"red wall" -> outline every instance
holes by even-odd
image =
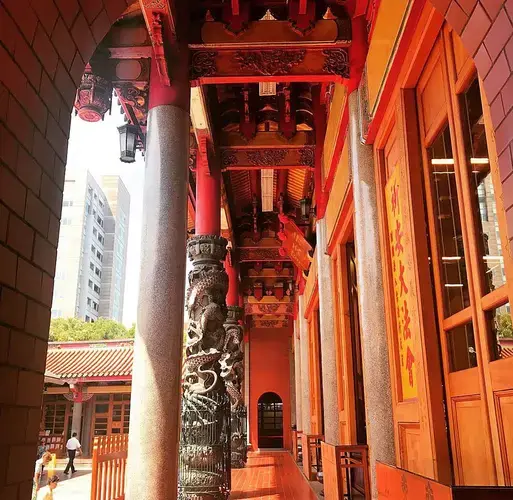
[[[284,434],[284,448],[291,449],[291,418],[289,353],[292,328],[285,329],[251,329],[250,334],[250,401],[249,405],[250,423],[250,441],[254,450],[258,448],[258,400],[263,393],[274,392],[279,395],[283,402],[283,408],[284,420],[283,424]]]

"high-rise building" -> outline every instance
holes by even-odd
[[[99,313],[101,317],[106,317],[114,319],[120,322],[122,320],[127,252],[130,203],[130,195],[119,176],[102,176],[101,184],[107,203],[104,212],[104,224],[105,238]]]
[[[103,189],[96,181],[89,171],[76,171],[69,169],[66,175],[54,290],[52,309],[52,317],[76,317],[88,322],[103,317],[121,321],[123,312],[123,300],[125,280],[130,196],[120,178],[116,176],[106,176],[102,179]]]

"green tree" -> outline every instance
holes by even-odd
[[[111,319],[101,318],[94,322],[86,322],[82,320],[74,318],[58,318],[52,320],[50,328],[50,340],[59,342],[70,341],[78,341],[82,340],[87,341],[133,338],[135,331],[135,324],[128,331],[125,326]]]
[[[88,324],[81,320],[74,318],[56,318],[51,321],[50,330],[50,340],[63,342],[64,341],[89,340],[89,333],[86,328]]]
[[[131,327],[129,328],[127,332],[128,334],[128,338],[134,338],[135,336],[136,324],[137,323],[133,322]]]
[[[513,327],[511,315],[512,314],[506,313],[497,316],[496,322],[497,328],[497,333],[499,338],[513,338]]]

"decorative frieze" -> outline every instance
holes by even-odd
[[[291,259],[289,257],[280,255],[279,250],[280,247],[272,248],[263,248],[253,247],[249,248],[245,247],[239,248],[239,258],[240,262],[257,261],[288,261]]]
[[[244,306],[245,316],[255,315],[294,315],[294,302],[287,302],[283,303],[277,302],[275,303],[246,303]]]
[[[205,50],[201,50],[192,53],[190,68],[190,77],[192,81],[200,77],[206,77],[215,75],[217,72],[217,66],[216,62],[217,52]]]
[[[293,68],[303,62],[307,50],[283,50],[275,49],[273,50],[245,51],[236,51],[234,59],[241,71],[266,76],[281,75],[289,73]]]
[[[247,166],[252,167],[297,167],[314,168],[315,160],[315,146],[305,146],[300,148],[285,148],[281,147],[271,148],[237,148],[223,149],[221,152],[221,161],[224,168]]]
[[[349,60],[348,49],[344,48],[338,48],[336,49],[327,49],[322,51],[322,53],[325,57],[323,68],[323,71],[326,73],[337,75],[343,78],[349,78],[350,74]]]
[[[278,82],[282,76],[302,77],[303,81],[315,81],[317,77],[331,75],[333,81],[339,81],[349,77],[348,42],[341,44],[321,44],[310,47],[300,43],[293,44],[285,49],[281,48],[269,48],[265,45],[252,47],[229,46],[231,44],[215,45],[191,44],[191,69],[190,76],[192,80],[200,79],[207,84],[209,78],[215,78],[219,84],[219,79],[226,79],[227,84],[234,78],[247,77],[251,78],[266,77]]]

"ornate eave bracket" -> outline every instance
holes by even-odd
[[[177,39],[175,18],[175,14],[168,0],[139,0],[144,19],[149,33],[153,49],[153,53],[162,85],[171,86],[171,75],[168,62],[169,57],[167,45],[172,44],[174,45]]]

